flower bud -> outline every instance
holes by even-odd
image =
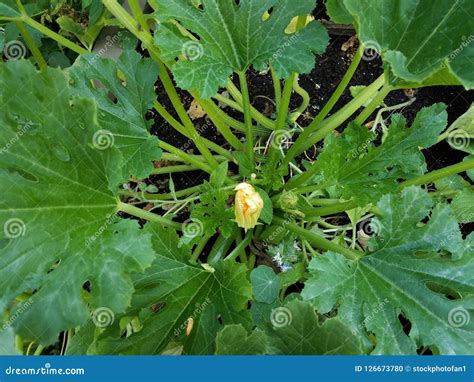
[[[257,223],[264,205],[263,201],[258,192],[256,192],[253,186],[247,183],[241,183],[233,190],[237,191],[235,197],[235,215],[238,226],[247,230],[255,227]]]
[[[289,192],[285,192],[280,196],[279,201],[280,206],[283,210],[292,209],[296,208],[298,204],[299,200],[298,195],[290,191]]]

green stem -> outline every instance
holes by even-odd
[[[142,11],[140,4],[138,0],[129,0],[128,3],[135,19],[137,20],[143,31],[149,31],[149,28],[145,18]]]
[[[285,186],[285,190],[290,190],[298,187],[305,183],[309,180],[320,171],[320,168],[317,162],[312,164],[310,168],[305,172],[297,177],[293,177]]]
[[[34,356],[40,356],[42,353],[44,349],[44,347],[40,344],[39,344],[35,351]]]
[[[304,239],[305,239],[312,245],[323,250],[336,252],[342,255],[351,260],[356,260],[360,259],[363,255],[363,253],[356,251],[350,249],[339,245],[321,237],[314,233],[293,223],[286,221],[279,217],[274,217],[273,222],[278,225],[285,228]]]
[[[253,107],[251,107],[251,114],[254,120],[263,126],[269,128],[267,129],[275,130],[275,122],[270,119],[266,117]],[[229,93],[237,102],[243,113],[243,99],[242,95],[235,85],[230,81],[229,82],[227,89]]]
[[[333,115],[333,116],[322,122],[320,129],[314,134],[306,139],[306,142],[302,142],[297,147],[296,145],[299,139],[295,143],[291,148],[289,152],[293,150],[295,154],[290,155],[290,157],[300,154],[326,137],[330,133],[340,126],[349,118],[364,104],[376,94],[378,93],[378,89],[382,86],[385,80],[384,75],[383,75],[369,86],[356,98],[350,102],[343,108]],[[288,154],[281,166],[284,166],[288,161]]]
[[[336,205],[341,203],[340,199],[330,199],[316,198],[311,200],[311,204],[314,206],[321,206]]]
[[[197,261],[202,252],[209,241],[211,237],[212,236],[205,235],[200,241],[193,252],[193,253],[190,259],[190,263],[193,264],[197,264]]]
[[[284,130],[286,125],[291,97],[295,80],[298,74],[294,73],[285,81],[284,86],[277,119],[276,126],[276,131]]]
[[[183,159],[174,154],[166,153],[162,153],[160,160],[163,160],[171,162],[184,162]],[[191,155],[191,157],[195,158],[195,159],[200,161],[206,163],[205,158],[200,155]],[[216,160],[220,161],[218,162],[223,162],[228,160],[229,159],[223,156],[215,156]]]
[[[245,252],[245,250],[241,250],[238,256],[241,263],[243,264],[247,264],[247,256]],[[237,245],[237,246],[241,243],[243,239],[242,239],[240,230],[239,230],[235,240]]]
[[[120,190],[120,195],[135,197],[136,196],[142,196],[149,200],[173,200],[182,196],[188,196],[202,190],[202,186],[200,185],[191,187],[181,190],[164,194],[147,194],[140,192],[135,192],[124,190]]]
[[[216,107],[216,111],[219,115],[223,122],[240,132],[245,132],[245,124],[233,118],[226,113],[222,110],[220,108]]]
[[[363,125],[376,109],[380,107],[384,100],[387,96],[394,88],[388,84],[385,84],[378,94],[362,112],[356,119],[355,122],[360,125]]]
[[[216,128],[231,146],[236,150],[242,150],[243,146],[239,139],[234,135],[230,129],[226,124],[221,118],[219,112],[217,111],[218,107],[211,101],[204,100],[197,97],[194,93],[193,95],[196,100],[201,106],[214,124]]]
[[[196,186],[173,192],[175,193],[153,194],[146,193],[140,192],[134,192],[126,190],[119,190],[119,194],[124,196],[137,198],[140,199],[144,199],[148,201],[171,201],[183,196],[188,196],[202,190],[202,186]]]
[[[30,355],[30,352],[35,343],[36,342],[30,342],[30,343],[27,348],[25,355],[27,356]]]
[[[181,231],[182,226],[180,223],[174,222],[168,219],[156,214],[149,212],[128,204],[118,201],[118,210],[122,212],[126,213],[132,216],[152,222],[156,222],[168,227],[174,228]]]
[[[17,21],[15,24],[20,33],[31,52],[37,63],[41,71],[46,70],[47,64],[42,54],[38,48],[30,33],[29,32],[22,22]]]
[[[303,194],[318,191],[323,190],[335,185],[336,184],[338,184],[334,182],[328,182],[324,183],[321,183],[297,188],[292,191],[299,194]]]
[[[289,108],[293,87],[294,82],[297,77],[297,73],[293,73],[285,82],[282,95],[281,101],[279,105],[279,110],[276,124],[276,128],[275,132],[284,132],[286,129],[287,120]],[[268,162],[271,167],[269,171],[270,173],[274,171],[280,154],[279,152],[281,149],[277,142],[272,142],[269,149],[268,158]],[[266,191],[269,192],[271,185],[269,185]],[[274,134],[271,139],[273,140],[276,134]]]
[[[413,179],[401,183],[400,187],[405,188],[411,186],[418,186],[434,182],[443,178],[469,170],[474,168],[474,158],[466,161],[437,170],[431,172]]]
[[[212,97],[219,102],[229,107],[233,108],[233,109],[242,113],[243,113],[243,107],[235,101],[220,94],[216,94],[216,95]]]
[[[299,85],[299,80],[297,75],[294,80],[293,89],[298,95],[302,97],[302,103],[294,113],[292,113],[290,119],[292,123],[295,123],[298,119],[307,109],[310,103],[310,96],[308,92]]]
[[[274,88],[275,98],[277,112],[278,114],[280,106],[282,95],[281,82],[273,68],[272,66],[271,68],[271,72],[273,83]]]
[[[48,37],[54,40],[60,44],[70,49],[80,55],[83,54],[89,53],[87,50],[58,34],[54,32],[48,28],[37,22],[33,19],[27,16],[23,16],[17,20],[23,22],[37,30]]]
[[[182,172],[194,171],[199,170],[199,168],[195,166],[191,165],[174,165],[176,166],[171,166],[156,168],[152,170],[151,175],[155,175],[168,174]]]
[[[193,165],[210,174],[213,170],[210,166],[205,163],[204,163],[193,156],[188,154],[183,151],[178,149],[162,140],[159,141],[159,146],[163,149],[181,158],[184,162],[189,163]]]
[[[153,37],[149,34],[147,30],[139,30],[137,22],[116,0],[102,0],[104,5],[110,12],[114,17],[118,19],[122,25],[139,39],[145,46],[149,50],[158,53],[153,43]]]
[[[24,348],[23,350],[24,344],[22,338],[18,335],[16,335],[15,338],[15,345],[16,349],[20,351],[22,355],[23,353],[24,355]]]
[[[245,249],[250,243],[252,239],[253,235],[253,230],[251,230],[247,232],[246,236],[243,241],[240,242],[235,248],[225,259],[226,261],[229,260],[233,260],[240,254],[242,253],[240,252],[245,250]]]
[[[245,147],[245,151],[252,164],[254,163],[254,147],[253,128],[250,99],[247,81],[245,72],[238,72],[239,77],[241,90],[242,94],[244,114],[245,124],[245,134],[246,138]]]
[[[221,119],[230,126],[237,130],[241,132],[245,132],[245,124],[231,117],[218,107],[217,110]],[[233,101],[223,96],[219,94],[213,97],[213,98],[219,102],[231,107],[238,111],[243,113],[243,108],[234,101]],[[275,129],[274,121],[268,120],[270,123],[266,125],[261,124],[258,126],[254,126],[254,130],[257,132],[259,129],[261,135],[268,135],[268,129],[273,130]]]
[[[253,270],[255,268],[256,260],[256,256],[255,254],[251,254],[248,258],[248,268],[249,270]]]
[[[227,238],[221,235],[219,235],[208,257],[208,263],[212,266],[221,260],[227,253],[229,249],[236,239],[237,235],[241,232],[239,228],[235,227],[231,235]]]
[[[154,101],[154,108],[165,120],[169,124],[176,130],[181,134],[188,138],[192,140],[193,136],[189,135],[189,131],[180,123],[166,110],[162,104],[157,101]],[[203,137],[201,137],[202,142],[210,149],[219,154],[225,157],[230,161],[234,161],[233,160],[232,154],[227,150],[213,142]],[[218,159],[214,157],[214,159]]]
[[[344,92],[352,78],[360,63],[363,53],[363,49],[359,48],[352,62],[340,83],[326,104],[310,125],[306,127],[304,131],[288,152],[283,162],[282,166],[286,166],[301,152],[300,148],[314,131],[316,130],[333,108]]]
[[[190,137],[191,136],[199,151],[206,159],[210,165],[214,168],[218,167],[218,162],[214,158],[198,133],[186,111],[173,84],[166,67],[160,60],[159,67],[160,65],[160,78],[169,98],[173,105]]]
[[[317,208],[314,208],[306,210],[302,210],[306,217],[310,217],[327,216],[333,215],[353,209],[357,207],[357,203],[353,201],[347,201],[349,202],[344,202],[332,205],[325,206]]]

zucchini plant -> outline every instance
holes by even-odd
[[[0,66],[0,225],[0,352],[4,354],[412,354],[473,354],[474,236],[460,226],[474,221],[473,158],[473,108],[449,127],[445,104],[435,104],[420,110],[412,122],[396,112],[384,118],[398,107],[383,103],[394,90],[453,85],[474,88],[472,30],[473,1],[385,0],[326,0],[326,8],[333,22],[354,25],[360,43],[351,65],[327,103],[304,129],[299,123],[308,106],[308,95],[299,85],[299,78],[310,72],[330,41],[326,28],[312,16],[315,0],[149,0],[153,13],[144,15],[137,1],[129,1],[130,13],[117,0],[83,1],[84,12],[91,11],[99,29],[80,31],[61,15],[60,29],[38,20],[51,11],[22,1],[4,0],[0,5],[0,22],[18,30],[18,42],[26,49],[20,58],[5,54]],[[350,103],[334,109],[369,50],[382,57],[384,73],[371,84],[358,89]],[[247,75],[251,71],[272,77],[276,113],[270,118],[252,105]],[[430,172],[422,151],[444,140],[466,155],[463,162]],[[115,60],[91,49],[102,26],[119,26],[126,37],[120,57]],[[197,128],[184,106],[186,93],[206,116],[225,144],[218,143]],[[177,147],[171,138],[155,137],[151,111],[191,142],[187,147]],[[49,67],[40,37],[75,61],[63,69]],[[191,187],[176,187],[176,178],[204,173],[203,181],[197,175]],[[293,111],[289,105],[293,95],[302,105]],[[7,48],[6,32],[0,35],[1,48]],[[153,182],[158,177],[167,190]]]

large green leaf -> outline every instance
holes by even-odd
[[[405,86],[442,85],[454,85],[461,84],[469,89],[474,87],[474,73],[472,69],[474,54],[473,35],[469,36],[469,29],[461,27],[469,24],[474,13],[474,2],[470,0],[397,0],[339,0],[338,7],[345,6],[346,10],[354,16],[360,38],[366,46],[378,49],[389,69],[390,79],[393,84]],[[336,15],[343,15],[342,11]]]
[[[219,87],[224,87],[233,72],[246,70],[251,64],[258,70],[262,70],[271,62],[279,78],[287,78],[292,72],[309,73],[314,66],[314,55],[323,53],[328,42],[328,36],[321,24],[313,21],[300,31],[293,34],[286,34],[285,30],[295,16],[303,16],[311,13],[315,5],[314,0],[242,0],[238,6],[234,0],[202,0],[203,10],[195,6],[191,0],[157,0],[158,7],[157,18],[161,22],[156,31],[155,40],[161,51],[164,59],[172,60],[181,55],[186,57],[187,61],[180,61],[173,66],[172,70],[178,85],[182,88],[196,91],[204,98],[208,98],[216,94]],[[178,21],[180,25],[197,36],[199,40],[192,40],[171,23],[172,19]],[[271,9],[271,14],[268,20],[264,20],[264,14]]]
[[[474,222],[474,191],[470,188],[464,190],[458,194],[454,197],[451,205],[459,222],[462,223],[469,223]]]
[[[114,190],[121,179],[121,172],[114,170],[121,165],[120,153],[114,146],[102,151],[93,145],[94,137],[101,129],[97,122],[97,111],[94,102],[72,96],[66,76],[60,70],[50,69],[40,73],[27,61],[0,62],[0,101],[2,105],[0,112],[0,189],[2,196],[0,203],[0,223],[2,227],[2,240],[0,250],[0,313],[4,312],[12,299],[24,292],[35,291],[32,304],[14,321],[14,328],[25,337],[38,339],[43,343],[53,343],[58,332],[84,323],[89,315],[82,287],[87,280],[91,285],[88,301],[92,308],[106,307],[116,312],[123,311],[129,303],[133,288],[127,273],[141,271],[153,260],[150,236],[140,231],[137,223],[131,221],[114,224],[117,201]],[[137,250],[136,254],[130,250],[132,244]]]
[[[16,6],[15,1],[11,0],[3,0],[0,4],[0,15],[6,17],[18,17],[21,15]]]
[[[217,338],[216,354],[223,355],[265,354],[282,355],[352,355],[365,353],[360,340],[350,329],[337,318],[325,320],[322,325],[311,303],[295,300],[287,302],[284,306],[277,306],[271,309],[265,317],[264,331],[256,329],[249,334],[242,325],[228,325],[218,333]]]
[[[114,333],[114,327],[103,334],[98,350],[104,354],[118,353],[123,354],[159,354],[171,340],[182,341],[193,340],[193,336],[201,330],[201,318],[206,317],[204,324],[208,325],[209,317],[204,314],[211,309],[214,323],[220,318],[222,324],[236,324],[243,323],[248,326],[249,314],[244,310],[251,297],[251,286],[247,279],[245,266],[231,261],[223,261],[214,268],[189,265],[190,249],[178,247],[178,237],[174,231],[157,226],[148,225],[148,229],[154,232],[154,247],[157,254],[155,261],[143,276],[137,276],[134,283],[136,289],[131,308],[126,315],[139,315],[144,329],[124,339],[115,339],[111,337]],[[214,350],[206,347],[194,348],[202,354],[212,354]],[[192,321],[191,327],[189,321],[190,317]]]
[[[343,24],[350,24],[354,22],[352,15],[348,11],[345,6],[342,0],[325,0],[326,9],[327,13],[333,22]]]
[[[351,332],[350,328],[341,322],[338,318],[327,320],[321,325],[312,305],[306,302],[294,300],[282,307],[276,308],[272,311],[271,322],[267,327],[266,333],[268,338],[268,350],[270,354],[283,355],[359,355],[364,353],[359,338]]]
[[[411,128],[406,128],[406,120],[400,115],[394,115],[386,137],[381,145],[375,145],[376,139],[375,134],[366,129],[355,124],[351,124],[340,137],[332,137],[330,142],[325,148],[318,160],[324,179],[330,185],[336,185],[343,198],[349,199],[354,198],[362,205],[379,200],[382,195],[395,191],[399,187],[399,179],[406,179],[423,174],[426,170],[425,158],[419,149],[429,147],[436,143],[438,137],[447,124],[447,115],[444,104],[437,104],[419,111]]]
[[[353,331],[363,336],[370,332],[376,336],[374,354],[414,354],[418,346],[434,346],[443,354],[465,354],[473,352],[472,344],[474,340],[474,323],[472,319],[474,284],[474,253],[472,249],[472,237],[467,241],[463,241],[453,212],[447,205],[439,204],[433,208],[433,202],[425,192],[415,187],[403,190],[402,195],[388,195],[382,198],[378,205],[383,214],[374,224],[379,235],[370,241],[370,249],[374,251],[356,262],[350,261],[338,254],[330,252],[313,259],[310,264],[311,277],[307,282],[302,294],[304,299],[312,301],[319,311],[327,312],[337,305],[339,318],[351,326]],[[400,314],[411,323],[411,330],[406,334],[399,318]],[[431,216],[427,223],[420,222]]]
[[[262,355],[266,353],[266,337],[264,332],[258,329],[254,330],[251,334],[248,334],[246,329],[241,325],[226,325],[218,334],[216,340],[216,355]]]
[[[150,59],[143,59],[140,54],[133,51],[125,51],[116,62],[111,59],[99,57],[93,54],[81,56],[70,70],[72,91],[74,95],[95,99],[99,109],[99,122],[104,130],[103,136],[113,137],[115,146],[120,149],[125,159],[124,169],[127,176],[132,176],[141,179],[146,178],[154,167],[152,161],[160,159],[161,154],[156,137],[151,136],[149,132],[149,124],[145,118],[147,111],[151,108],[156,97],[154,86],[158,76],[158,66]],[[116,98],[115,103],[110,97]],[[100,140],[96,143],[100,146]]]
[[[10,355],[19,355],[21,354],[15,346],[15,337],[13,329],[5,324],[4,325],[0,320],[0,356]]]

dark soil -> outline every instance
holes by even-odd
[[[336,88],[345,73],[351,62],[356,46],[345,52],[341,50],[342,45],[348,40],[348,36],[331,36],[331,40],[325,54],[317,59],[317,65],[311,73],[300,77],[300,85],[311,95],[311,102],[306,114],[301,117],[298,122],[303,127],[308,125],[326,103]],[[467,111],[474,99],[474,91],[466,91],[461,87],[428,87],[415,90],[413,96],[417,99],[414,103],[398,112],[402,113],[407,119],[409,123],[413,122],[417,112],[422,108],[440,102],[446,103],[450,124]],[[252,105],[270,118],[275,111],[273,85],[270,76],[250,71],[248,77]],[[451,149],[447,143],[441,143],[424,151],[430,171],[460,162],[465,155],[459,151]],[[153,131],[159,138],[191,153],[196,153],[194,144],[185,137],[178,133],[155,112],[151,112],[151,117],[155,119]],[[362,61],[349,86],[368,85],[383,73],[381,59],[375,59],[371,61]],[[223,146],[227,143],[216,131],[206,117],[195,121],[196,128],[202,131],[203,136]],[[200,183],[206,175],[199,172],[185,173],[174,179],[177,189],[188,187]],[[390,93],[385,102],[389,106],[403,103],[411,99],[401,90]],[[161,101],[168,110],[174,110],[160,84],[157,84],[157,91]],[[333,109],[333,113],[342,107],[352,99],[351,93],[347,90]],[[186,109],[191,105],[192,97],[186,92],[180,91],[180,95]],[[291,109],[298,107],[300,100],[298,95],[293,95],[291,105]],[[226,112],[236,118],[242,120],[242,114],[227,108]]]
[[[303,127],[307,126],[327,102],[349,67],[357,47],[357,42],[344,52],[342,46],[349,41],[352,32],[350,28],[340,33],[340,29],[334,33],[330,30],[331,39],[325,54],[317,58],[315,68],[310,74],[300,76],[300,85],[311,95],[311,102],[307,111],[297,122]],[[405,91],[393,91],[386,99],[385,103],[390,106],[405,103],[413,97],[417,99],[409,106],[396,112],[403,114],[411,125],[419,109],[440,102],[446,103],[450,124],[467,111],[474,100],[474,92],[465,91],[462,87],[429,87],[415,90],[410,95]],[[251,70],[248,74],[249,89],[252,105],[268,117],[274,117],[275,110],[273,85],[270,75],[257,73]],[[429,171],[445,167],[462,161],[466,154],[452,148],[444,142],[424,151]],[[150,117],[155,120],[152,132],[161,139],[190,153],[197,153],[194,144],[187,138],[178,133],[155,112],[150,112]],[[362,61],[349,86],[370,84],[383,73],[382,63],[379,57],[369,61]],[[205,173],[198,171],[179,174],[172,177],[177,190],[199,184],[209,176]],[[196,128],[201,131],[203,136],[223,146],[227,145],[224,139],[219,135],[206,116],[194,121]],[[158,81],[156,90],[160,100],[170,112],[173,108],[159,82]],[[332,114],[341,108],[353,98],[347,89],[334,108]],[[162,188],[166,188],[168,176],[157,176],[150,180]],[[324,7],[319,4],[314,14],[317,19],[328,20]],[[193,99],[187,92],[178,90],[187,110]],[[243,120],[242,114],[226,107],[225,112],[237,119]],[[294,109],[299,106],[300,100],[298,95],[293,95],[290,108]],[[338,130],[344,130],[346,123]],[[238,79],[234,78],[234,83],[238,84]],[[375,114],[368,121],[375,118]]]

